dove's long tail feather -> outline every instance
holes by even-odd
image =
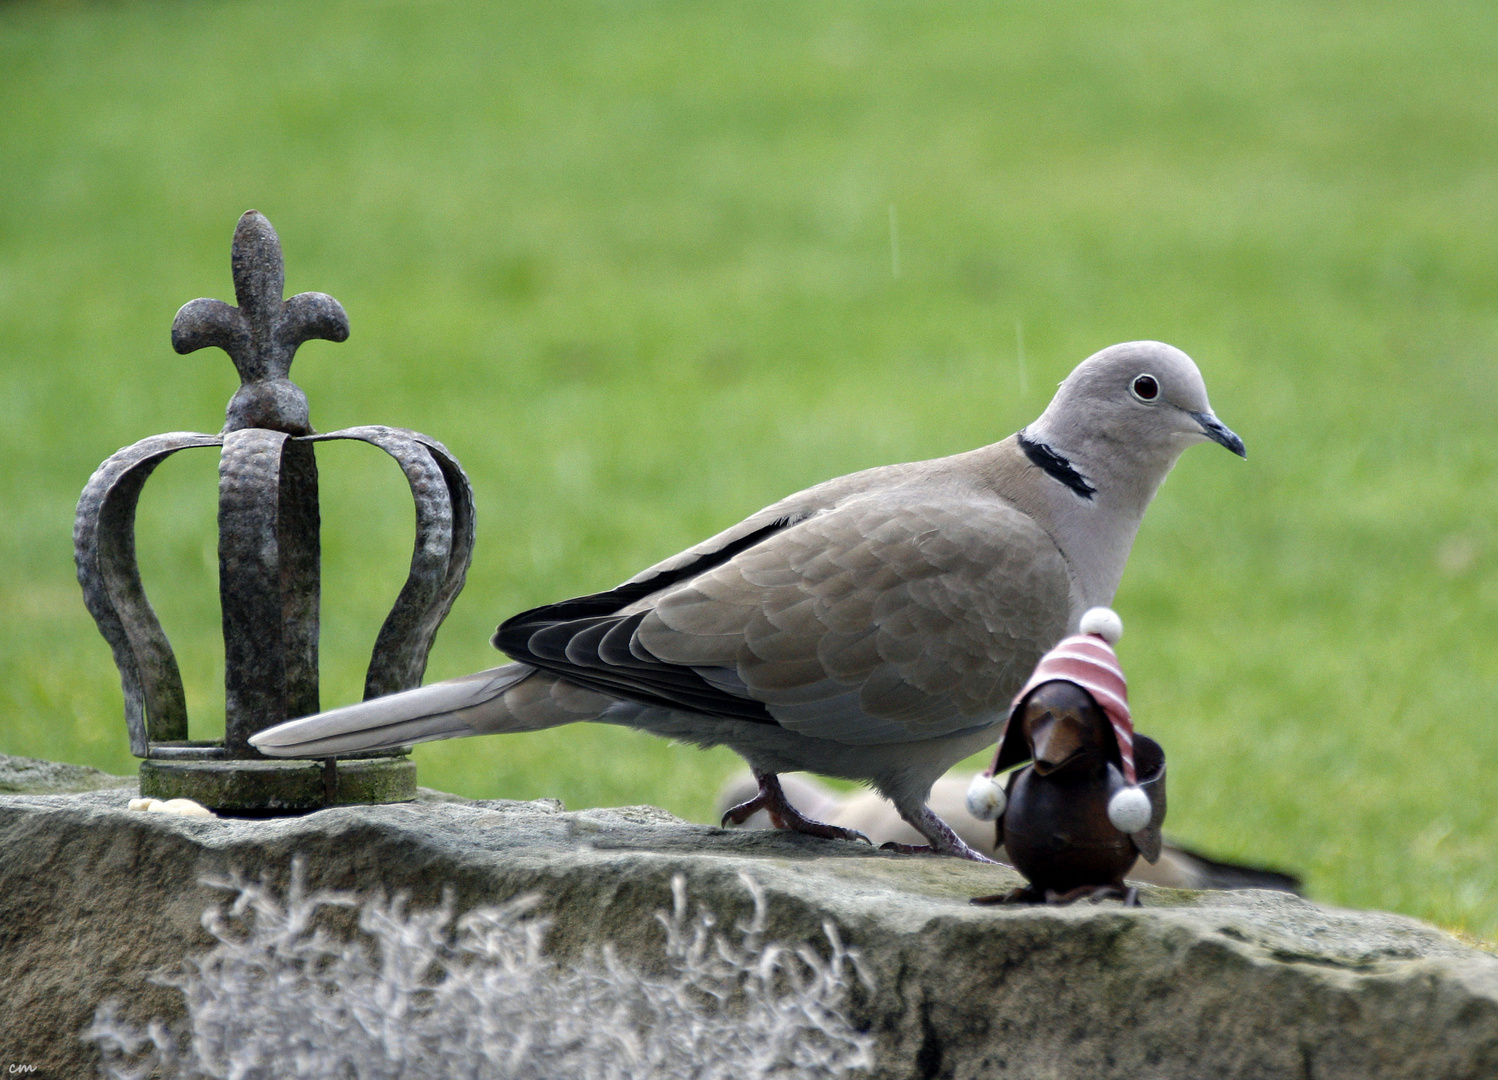
[[[392,748],[413,743],[496,732],[531,731],[598,717],[613,701],[607,696],[567,684],[527,665],[515,663],[289,721],[251,736],[250,742],[262,753],[276,757],[325,757]]]

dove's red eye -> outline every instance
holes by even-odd
[[[1151,402],[1159,396],[1159,386],[1157,380],[1152,375],[1144,374],[1137,377],[1133,382],[1131,388],[1134,395],[1142,401]]]

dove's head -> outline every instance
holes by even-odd
[[[1218,420],[1210,406],[1204,382],[1194,362],[1183,351],[1161,342],[1141,341],[1110,346],[1086,359],[1063,381],[1048,408],[1026,432],[1057,448],[1093,458],[1103,447],[1115,454],[1157,460],[1169,465],[1188,445],[1211,440],[1242,456],[1247,456],[1242,440]]]

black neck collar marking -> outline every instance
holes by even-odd
[[[1082,498],[1090,501],[1096,493],[1096,488],[1080,473],[1073,467],[1069,460],[1045,443],[1028,438],[1022,430],[1016,436],[1018,444],[1030,462]]]

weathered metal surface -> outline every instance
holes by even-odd
[[[140,757],[147,756],[149,742],[187,739],[187,714],[181,677],[172,648],[144,592],[135,555],[134,524],[139,495],[146,480],[161,461],[182,448],[222,445],[221,436],[181,432],[153,436],[115,453],[94,472],[80,498],[74,532],[75,559],[86,606],[111,647],[120,673],[131,752]]]
[[[319,711],[318,662],[320,588],[320,515],[318,495],[318,472],[312,445],[297,438],[283,443],[280,466],[276,535],[279,554],[282,650],[284,674],[284,697],[280,712],[289,718]],[[260,730],[253,717],[245,721]],[[246,739],[252,732],[246,730],[239,737]]]
[[[284,432],[250,427],[227,433],[220,462],[219,515],[220,590],[225,651],[226,742],[232,757],[258,756],[246,742],[252,734],[285,718],[313,713],[318,710],[317,657],[319,579],[316,468],[309,445],[296,445]]]
[[[474,542],[474,511],[470,485],[458,462],[442,444],[414,431],[381,426],[364,426],[313,436],[312,440],[359,440],[380,447],[399,463],[405,473],[416,504],[417,517],[414,550],[408,578],[378,636],[366,679],[365,700],[420,685],[434,636],[463,585]]]
[[[339,302],[322,293],[303,293],[283,301],[284,275],[280,240],[266,218],[250,210],[236,226],[231,257],[237,308],[213,299],[194,299],[179,310],[172,326],[172,345],[180,354],[211,346],[227,351],[241,378],[220,434],[177,433],[148,438],[115,454],[96,470],[79,501],[74,548],[86,604],[112,648],[121,676],[132,753],[151,759],[152,793],[167,797],[214,791],[236,808],[290,806],[287,793],[272,796],[277,784],[303,785],[306,764],[277,771],[259,763],[242,782],[231,779],[234,769],[261,757],[248,743],[249,736],[282,720],[317,712],[320,564],[317,441],[353,438],[379,447],[401,464],[416,503],[417,531],[410,573],[376,640],[364,690],[367,698],[419,685],[435,634],[463,584],[473,547],[474,515],[470,484],[456,460],[440,443],[416,432],[381,425],[316,435],[305,395],[288,377],[298,345],[314,338],[344,341],[349,323]],[[135,558],[133,531],[136,505],[144,482],[159,462],[179,449],[220,445],[219,555],[225,653],[225,742],[191,742],[180,674],[169,643],[145,596]],[[343,765],[324,776],[322,766],[312,765],[318,791],[351,792]],[[403,783],[381,781],[379,791],[404,791]]]
[[[140,795],[161,799],[188,798],[221,812],[304,812],[334,805],[371,804],[409,801],[416,797],[416,764],[408,757],[387,755],[377,758],[338,761],[330,786],[323,763],[315,761],[172,761],[153,758],[140,764]]]
[[[225,432],[256,426],[300,436],[312,433],[306,394],[288,380],[289,370],[297,348],[305,341],[319,338],[339,342],[348,339],[348,319],[339,302],[323,293],[302,293],[283,302],[284,266],[279,238],[269,221],[256,211],[248,211],[237,224],[231,249],[231,266],[238,308],[214,299],[200,298],[183,305],[174,319],[171,336],[173,348],[182,355],[211,345],[227,351],[243,382],[227,407]]]

